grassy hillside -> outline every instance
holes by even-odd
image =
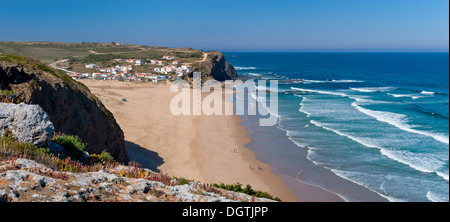
[[[102,62],[108,59],[115,58],[138,58],[142,59],[153,58],[161,59],[162,55],[175,55],[183,59],[183,62],[191,62],[202,58],[202,52],[198,50],[194,50],[190,48],[171,48],[152,46],[114,43],[71,43],[49,42],[0,42],[0,52],[7,54],[12,54],[30,57],[47,63],[66,58],[70,58],[82,62]]]

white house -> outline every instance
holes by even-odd
[[[182,63],[178,60],[174,60],[173,59],[172,64],[173,64],[177,65]]]
[[[95,64],[89,64],[84,66],[86,67],[85,68],[97,69],[101,68],[97,65]]]
[[[97,79],[95,78],[100,78],[101,77],[101,73],[92,73],[92,78]]]
[[[117,65],[116,68],[117,69],[123,72],[126,72],[133,69],[132,66],[121,66]]]
[[[81,78],[90,78],[91,76],[91,74],[89,73],[82,73],[81,76]]]
[[[134,63],[134,64],[138,66],[143,65],[145,65],[145,60],[141,59],[136,59]]]
[[[181,68],[183,70],[191,71],[192,70],[192,66],[188,65],[182,65]]]
[[[165,57],[164,55],[162,59],[172,60],[177,59],[179,58],[172,55],[166,55]]]

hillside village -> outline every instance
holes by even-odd
[[[85,68],[90,69],[95,69],[97,72],[87,73],[88,72],[83,73],[66,70],[62,68],[58,68],[68,73],[68,75],[74,79],[84,79],[107,80],[132,81],[150,81],[156,83],[160,81],[171,80],[176,80],[192,71],[192,66],[186,64],[182,64],[178,57],[171,55],[164,55],[161,60],[153,59],[113,59],[113,64],[119,64],[112,67],[101,67],[95,64],[89,64],[85,65]],[[133,71],[133,67],[138,66],[142,66],[144,65],[152,65],[152,67],[148,68],[148,72],[139,72]],[[69,62],[69,60],[61,60],[65,63]]]

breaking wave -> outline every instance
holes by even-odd
[[[236,71],[237,70],[253,70],[258,68],[255,67],[234,67]]]
[[[352,90],[362,92],[366,92],[370,93],[371,92],[383,92],[390,91],[396,88],[392,87],[363,87],[361,88],[349,88]]]
[[[387,123],[407,132],[418,134],[430,137],[442,143],[449,144],[449,137],[445,135],[430,132],[421,130],[414,129],[406,123],[407,121],[407,116],[402,114],[393,113],[384,111],[376,111],[368,109],[358,106],[356,102],[353,102],[351,105],[355,107],[359,111],[378,120],[379,121]]]

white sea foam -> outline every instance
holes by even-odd
[[[396,98],[403,97],[409,97],[413,99],[417,99],[422,98],[422,97],[415,94],[399,94],[387,93],[387,94]]]
[[[348,97],[348,95],[344,93],[338,92],[329,91],[319,90],[303,89],[304,88],[291,87],[291,89],[296,90],[307,92],[323,94],[339,96],[344,97]]]
[[[436,171],[436,174],[444,179],[444,180],[449,181],[449,173],[447,169],[447,172],[444,172]]]
[[[348,138],[364,146],[371,148],[375,148],[379,149],[381,154],[391,159],[401,163],[407,165],[416,170],[426,173],[433,173],[437,169],[441,167],[444,163],[440,160],[430,157],[425,157],[421,156],[419,157],[407,151],[391,151],[387,149],[374,144],[366,138],[355,137],[335,129],[330,128],[319,122],[314,120],[310,120],[311,123],[326,130],[331,131],[337,134]]]
[[[342,136],[346,137],[350,139],[367,147],[371,148],[375,148],[382,149],[381,147],[375,145],[363,140],[362,138],[358,138],[344,133],[338,130],[327,127],[323,124],[319,122],[314,120],[310,120],[311,123],[317,126],[333,132],[341,136]]]
[[[361,88],[349,88],[352,90],[362,92],[383,92],[390,91],[396,88],[392,87],[363,87]]]
[[[406,123],[407,121],[407,116],[402,114],[393,113],[384,111],[376,111],[368,109],[358,106],[356,102],[353,102],[351,105],[355,107],[359,111],[378,120],[379,121],[387,123],[407,132],[418,134],[430,137],[442,143],[449,144],[449,137],[446,135],[420,130],[414,129]]]
[[[321,83],[325,83],[330,81],[316,80],[311,80],[303,79],[302,83],[303,82],[304,84],[308,84]]]
[[[449,201],[448,196],[447,194],[446,196],[437,194],[431,191],[428,191],[426,195],[427,199],[433,202],[447,202]]]
[[[253,70],[258,68],[255,67],[234,67],[236,71],[237,70]]]
[[[263,85],[259,85],[255,88],[259,91],[263,91],[276,92],[285,92],[285,90],[277,88],[267,87]]]
[[[355,96],[350,96],[348,97],[354,100],[359,104],[361,103],[368,104],[390,104],[393,102],[383,101],[367,99],[365,97]]]
[[[347,97],[356,101],[357,102],[369,104],[389,103],[393,103],[392,102],[384,101],[380,101],[376,100],[366,99],[365,96],[353,95],[349,95],[343,92],[338,92],[321,90],[317,90],[307,89],[295,87],[291,87],[292,90],[297,90],[305,92],[313,93],[317,93],[322,94],[339,96],[343,97]],[[299,95],[297,95],[295,96],[301,97],[303,97]]]
[[[262,76],[262,74],[256,73],[248,73],[249,75],[254,76]]]
[[[421,94],[432,95],[436,94],[434,93],[436,92],[421,91]]]
[[[409,94],[397,94],[387,93],[387,94],[397,98],[400,97],[411,97],[411,95]]]
[[[353,175],[355,172],[350,172],[342,170],[332,169],[330,169],[331,171],[337,175],[350,181],[354,182],[354,183],[367,188],[368,189],[376,193],[385,198],[390,202],[406,202],[406,200],[404,200],[397,198],[391,196],[385,195],[372,189],[368,186],[365,184],[352,179]]]
[[[302,180],[298,178],[300,173],[304,170],[302,170],[298,172],[295,178],[297,181],[304,184],[305,183],[309,185],[313,186],[326,191],[328,192],[336,195],[343,199],[346,202],[351,202],[352,200],[344,195],[340,194],[341,193],[334,192],[322,186],[309,182],[302,181]],[[313,160],[312,162],[317,165]]]
[[[380,151],[381,153],[389,158],[409,166],[414,169],[425,173],[432,173],[443,165],[443,162],[435,158],[422,156],[419,157],[416,155],[407,151],[390,151],[386,149],[381,149]]]
[[[254,99],[259,103],[266,109],[267,113],[271,113],[269,114],[276,116],[278,118],[277,122],[279,122],[280,118],[280,116],[278,112],[278,110],[272,110],[268,107],[267,106],[267,100],[264,96],[263,98],[258,92],[258,95],[255,94],[257,93],[251,93],[252,98]],[[256,87],[258,88],[260,87],[265,89],[265,87],[261,86]],[[263,90],[261,89],[260,89],[258,90]]]
[[[352,83],[363,82],[365,81],[357,80],[313,80],[303,79],[303,83],[308,84],[325,83]]]
[[[355,83],[360,82],[364,82],[366,81],[358,80],[332,80],[332,82],[341,83]]]
[[[311,115],[312,114],[304,110],[304,102],[308,100],[306,99],[308,98],[297,95],[295,95],[295,96],[303,98],[301,103],[300,104],[299,103],[300,107],[299,111],[306,114],[307,117],[310,117]]]

